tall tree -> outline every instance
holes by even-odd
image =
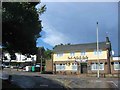
[[[51,57],[53,52],[51,52],[53,51],[47,48],[47,50],[45,50],[44,54],[44,58],[47,60],[53,58]]]
[[[44,53],[45,51],[44,47],[38,47],[37,59],[36,63],[41,63],[41,59],[45,58],[44,57]],[[42,61],[44,61],[43,59]]]
[[[6,49],[9,53],[19,52],[23,54],[36,54],[37,52],[36,41],[40,36],[39,32],[40,33],[42,29],[41,20],[39,20],[39,15],[40,15],[46,10],[45,5],[38,9],[40,10],[36,11],[38,10],[34,7],[39,3],[37,2],[7,2],[3,2],[2,5],[2,47]]]

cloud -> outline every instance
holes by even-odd
[[[43,42],[48,44],[52,46],[62,43],[65,44],[69,43],[73,44],[84,43],[92,42],[96,42],[96,21],[100,22],[99,23],[99,41],[105,41],[106,34],[105,33],[107,32],[111,34],[111,35],[108,34],[112,43],[113,51],[115,48],[115,52],[117,52],[118,46],[114,43],[118,42],[118,30],[117,26],[118,20],[118,3],[45,3],[47,7],[47,8],[46,12],[42,15],[40,16],[42,21],[43,27],[43,34],[41,39]],[[109,11],[110,9],[110,13]]]
[[[63,43],[67,43],[65,42],[69,41],[69,38],[64,34],[56,30],[53,26],[48,23],[41,22],[43,23],[43,28],[44,26],[43,31],[45,34],[43,38],[42,36],[42,41],[52,46],[59,45],[57,44]]]

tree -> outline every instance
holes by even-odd
[[[37,59],[36,63],[41,63],[41,59],[45,58],[44,57],[44,53],[45,51],[44,47],[38,47]],[[42,61],[43,61],[43,60],[42,59]]]
[[[53,52],[51,52],[53,51],[47,48],[45,51],[44,47],[39,47],[38,50],[37,59],[36,63],[41,63],[41,58],[42,60],[43,65],[45,65],[45,60],[48,60],[52,58],[53,57],[51,57]]]
[[[34,7],[39,3],[37,2],[7,2],[3,2],[2,5],[2,47],[6,50],[11,54],[16,53],[14,52],[19,52],[23,54],[36,54],[37,52],[36,41],[40,36],[39,32],[40,33],[42,29],[41,20],[39,20],[39,15],[40,15],[46,10],[45,5],[40,8],[38,10]]]
[[[47,48],[47,50],[45,50],[44,54],[44,58],[47,60],[53,58],[51,57],[53,52],[51,52],[53,51]]]

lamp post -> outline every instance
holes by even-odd
[[[98,37],[98,21],[97,23],[97,57],[98,67],[97,76],[99,79],[99,50]]]

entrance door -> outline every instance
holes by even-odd
[[[81,73],[87,73],[87,63],[81,63]]]

